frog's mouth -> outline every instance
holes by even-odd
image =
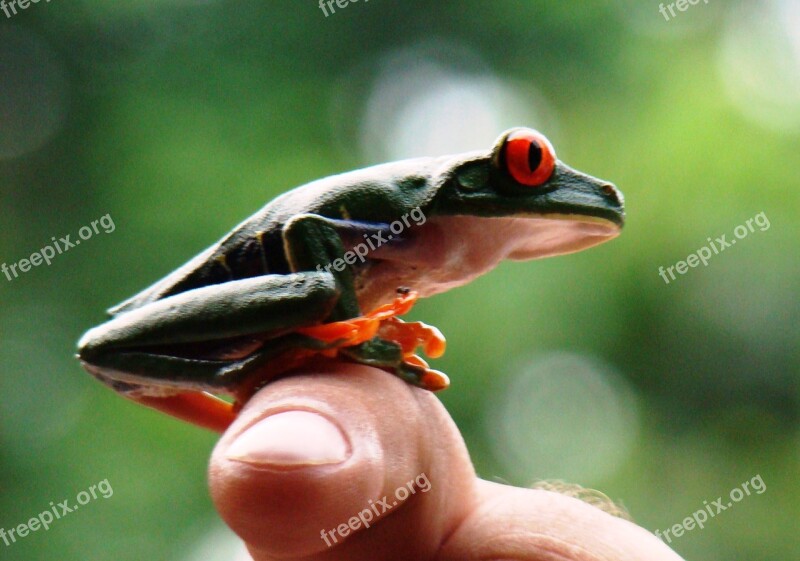
[[[422,297],[431,296],[465,284],[496,267],[504,259],[519,261],[573,253],[608,241],[620,234],[621,226],[610,219],[576,214],[528,214],[502,217],[484,217],[452,215],[433,217],[422,226],[411,228],[402,242],[383,245],[369,255],[369,265],[360,274],[356,288],[360,304],[367,309],[390,300],[399,286],[405,286],[419,292]]]

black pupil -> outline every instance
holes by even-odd
[[[528,152],[528,159],[529,169],[533,172],[538,168],[542,160],[542,151],[541,147],[537,141],[531,141]]]

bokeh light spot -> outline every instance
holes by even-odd
[[[419,45],[391,53],[382,60],[365,109],[361,134],[362,150],[367,160],[377,162],[424,156],[434,156],[488,148],[490,144],[503,130],[515,126],[531,126],[553,134],[553,113],[541,95],[528,84],[522,89],[498,77],[464,47],[454,46],[443,48],[428,44]],[[454,58],[443,57],[442,52],[457,53]]]
[[[486,411],[486,429],[495,452],[511,477],[528,484],[537,479],[562,479],[586,485],[612,475],[628,456],[639,430],[638,408],[635,394],[622,377],[605,364],[583,356],[564,353],[554,353],[526,363]]]
[[[746,2],[732,8],[725,28],[719,63],[729,98],[744,115],[759,124],[772,130],[796,133],[800,132],[800,3],[795,0],[763,0],[756,2]]]

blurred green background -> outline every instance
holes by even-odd
[[[688,560],[800,559],[800,402],[798,216],[800,209],[800,2],[789,0],[699,3],[667,21],[653,0],[561,2],[495,0],[358,2],[325,17],[315,1],[74,0],[35,4],[10,19],[0,12],[0,259],[8,265],[109,213],[116,226],[11,281],[0,275],[0,527],[8,529],[107,478],[114,493],[8,546],[0,542],[0,559],[232,560],[238,542],[217,518],[208,496],[204,470],[216,436],[129,403],[91,379],[73,357],[75,340],[104,317],[104,310],[173,270],[281,192],[313,179],[382,161],[488,147],[507,126],[532,125],[547,134],[564,162],[616,183],[626,194],[629,221],[620,239],[584,253],[536,262],[508,263],[468,286],[420,303],[412,317],[434,324],[448,336],[449,353],[434,363],[454,380],[441,398],[459,425],[482,477],[526,486],[539,478],[564,479],[601,490],[625,505],[644,528],[664,530],[758,475],[766,487],[671,543]],[[657,270],[669,266],[762,212],[770,223],[667,285]]]

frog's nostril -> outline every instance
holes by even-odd
[[[622,205],[620,194],[613,184],[609,183],[604,183],[600,188],[607,197],[620,206]]]

